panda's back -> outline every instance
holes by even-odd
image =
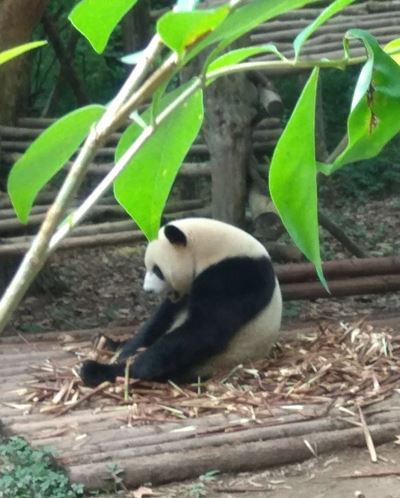
[[[269,255],[265,247],[251,235],[243,230],[226,223],[206,218],[186,218],[173,223],[185,233],[189,242],[188,250],[192,252],[196,268],[196,275],[212,265],[227,259],[237,257],[243,257],[256,258],[265,257],[269,260]]]
[[[242,325],[237,329],[222,352],[213,355],[205,361],[191,369],[191,376],[211,376],[221,370],[230,369],[242,363],[265,358],[278,337],[281,323],[282,300],[279,284],[276,278],[268,252],[254,237],[235,227],[213,220],[192,218],[178,221],[176,225],[187,235],[193,254],[196,270],[196,276],[193,283],[194,297],[198,298],[197,290],[201,288],[203,297],[209,292],[213,307],[218,308],[218,301],[221,297],[226,307],[226,297],[230,295],[231,287],[226,283],[232,281],[232,288],[236,288],[235,300],[229,308],[233,321],[243,310],[238,303],[238,293],[243,295],[243,301],[249,302],[249,295],[247,291],[252,292],[251,302],[259,300],[258,311],[248,319],[241,321]],[[259,291],[250,291],[253,282],[259,282]],[[227,289],[226,295],[222,295],[223,289]],[[218,294],[217,290],[220,286],[222,290]],[[176,324],[182,323],[180,317]],[[184,312],[187,317],[188,308]],[[208,314],[205,308],[204,315]]]
[[[271,300],[254,319],[250,321],[238,331],[231,340],[226,350],[212,357],[202,364],[197,366],[193,371],[193,375],[204,377],[210,377],[221,371],[229,370],[240,364],[244,364],[267,358],[273,346],[278,339],[281,323],[282,301],[281,292],[277,280]]]

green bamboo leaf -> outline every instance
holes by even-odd
[[[38,138],[33,142],[22,157],[12,167],[8,180],[8,192],[13,206],[19,219],[23,223],[27,222],[31,208],[38,193],[71,157],[88,133],[92,124],[98,120],[106,109],[99,105],[91,105],[74,111],[61,118],[40,134]]]
[[[182,105],[173,111],[159,126],[151,138],[147,141],[114,182],[114,194],[117,200],[136,222],[150,240],[156,237],[160,223],[161,215],[181,163],[189,150],[200,129],[203,118],[203,104],[202,91],[200,90],[194,94]],[[120,158],[138,137],[142,130],[135,122],[124,132],[116,149],[116,161]],[[168,93],[162,101],[161,109],[173,97]],[[176,97],[181,91],[181,87],[173,93]],[[148,117],[149,113],[145,113],[143,117]]]
[[[397,64],[400,64],[400,38],[391,41],[384,46],[384,51],[390,55],[395,60]]]
[[[347,36],[362,40],[367,50],[368,59],[360,74],[355,90],[351,110],[347,123],[347,146],[344,150],[331,165],[321,165],[320,170],[326,174],[330,174],[346,164],[370,158],[376,156],[382,149],[400,130],[400,67],[379,45],[373,36],[362,30],[355,29],[348,32]]]
[[[36,41],[14,47],[10,49],[0,52],[0,65],[1,65],[18,56],[26,52],[31,50],[42,46],[48,43],[45,41]]]
[[[275,0],[252,0],[252,1],[240,7],[234,9],[230,6],[223,6],[210,12],[218,11],[221,9],[228,9],[224,16],[221,12],[221,22],[216,22],[211,29],[205,30],[201,33],[196,33],[196,21],[194,16],[203,11],[198,11],[192,12],[193,18],[182,18],[182,24],[179,28],[179,39],[185,42],[175,43],[179,48],[186,47],[185,62],[189,61],[208,46],[212,44],[220,43],[221,48],[225,47],[247,32],[251,30],[260,24],[287,11],[303,6],[316,0],[280,0],[279,2]],[[163,38],[167,45],[171,46],[174,41],[174,34],[175,24],[173,15],[175,16],[180,13],[168,13],[168,31],[166,36],[172,40],[168,42]],[[195,37],[190,33],[194,30]]]
[[[246,47],[230,51],[214,60],[208,67],[207,73],[211,72],[224,67],[237,64],[250,57],[263,53],[270,52],[274,54],[281,59],[285,59],[274,44],[264,44],[258,46],[250,47]]]
[[[164,42],[168,47],[178,53],[180,57],[194,44],[199,40],[211,33],[222,22],[229,12],[229,6],[223,6],[215,9],[187,12],[169,12],[163,15],[157,22],[157,31]]]
[[[116,26],[127,12],[136,4],[137,0],[81,0],[74,8],[69,16],[69,20],[80,33],[87,38],[87,39],[97,53],[102,53],[106,47],[110,36]]]
[[[315,265],[317,273],[323,285],[328,288],[323,274],[320,253],[318,223],[317,176],[317,170],[315,156],[315,113],[316,95],[319,71],[315,68],[305,86],[285,129],[282,134],[274,152],[269,172],[269,186],[272,199],[288,232],[296,244],[309,260]]]
[[[344,8],[348,5],[354,2],[356,0],[336,0],[322,11],[320,15],[310,24],[302,31],[297,35],[293,43],[295,54],[295,58],[298,59],[302,47],[308,38],[323,24],[338,12]]]

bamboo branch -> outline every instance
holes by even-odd
[[[157,35],[149,44],[141,59],[118,94],[96,126],[92,128],[84,145],[69,172],[58,194],[54,203],[48,212],[45,220],[38,234],[24,258],[12,281],[6,290],[0,302],[0,333],[2,332],[6,324],[32,282],[43,266],[49,253],[49,242],[64,214],[72,197],[84,178],[86,169],[94,157],[96,151],[104,142],[108,134],[113,133],[122,119],[120,108],[125,100],[132,92],[136,90],[158,54],[162,45]]]
[[[68,221],[59,228],[50,241],[49,248],[49,253],[54,250],[63,238],[78,224],[84,219],[88,212],[100,198],[111,186],[119,174],[126,166],[143,145],[149,140],[156,130],[159,125],[176,109],[182,104],[196,91],[200,88],[202,82],[200,78],[196,78],[192,84],[156,118],[154,126],[150,125],[146,127],[138,138],[123,155],[110,172],[105,177],[85,200],[80,207],[69,216]]]

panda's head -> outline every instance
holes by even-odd
[[[210,267],[229,258],[240,257],[256,258],[269,256],[265,248],[253,237],[244,231],[229,224],[216,220],[198,217],[200,218],[185,218],[169,223],[160,229],[156,240],[151,241],[147,248],[145,256],[146,275],[144,285],[144,290],[158,293],[168,291],[180,297],[189,294],[195,278]]]
[[[168,224],[160,229],[157,239],[150,242],[147,247],[145,255],[145,261],[146,271],[143,288],[146,292],[165,293],[170,293],[176,296],[182,296],[188,293],[194,279],[194,265],[192,253],[187,235],[179,228],[173,224]]]

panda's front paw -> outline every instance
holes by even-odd
[[[124,367],[116,364],[103,364],[93,360],[86,360],[82,365],[80,371],[80,376],[83,382],[86,386],[93,387],[97,386],[106,381],[115,382],[117,376],[120,375],[120,370]]]
[[[135,360],[133,364],[130,368],[130,377],[137,379],[146,380],[166,380],[166,371],[163,365],[162,359],[157,355],[152,354],[152,353],[148,351],[139,355]]]

